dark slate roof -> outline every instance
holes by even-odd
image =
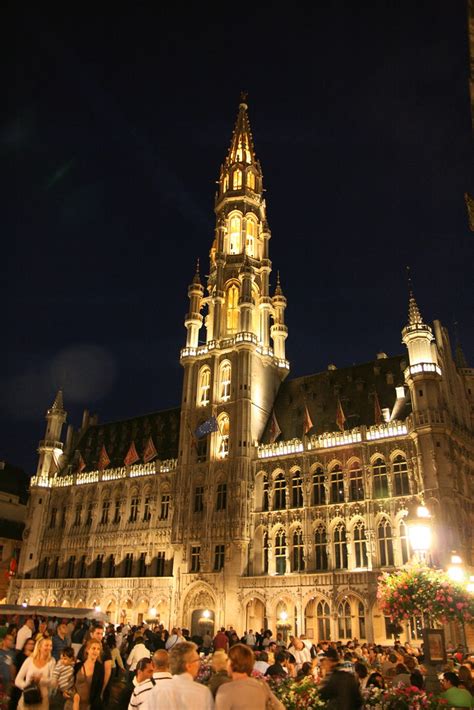
[[[395,387],[404,385],[403,371],[407,363],[403,355],[376,360],[366,363],[287,380],[282,383],[277,396],[274,409],[277,421],[282,433],[279,439],[284,440],[302,437],[303,431],[304,408],[306,404],[314,427],[308,433],[309,435],[337,431],[336,412],[339,397],[346,418],[345,430],[362,425],[370,426],[375,423],[374,393],[377,392],[380,407],[392,409],[396,399]],[[407,402],[395,418],[403,420],[409,414]],[[267,443],[270,439],[270,418],[261,441]],[[394,383],[390,383],[391,375]]]
[[[0,492],[9,493],[19,497],[21,503],[26,504],[28,495],[29,479],[28,475],[20,468],[12,465],[7,462],[1,462],[0,469]]]
[[[0,518],[0,537],[12,540],[22,540],[22,536],[25,525],[25,523],[16,521],[12,521]]]
[[[92,425],[83,433],[75,448],[69,462],[76,471],[81,456],[86,465],[83,471],[97,470],[101,451],[103,445],[111,462],[106,468],[123,466],[125,457],[133,441],[140,460],[136,463],[143,462],[143,455],[148,442],[151,437],[156,450],[158,459],[163,460],[177,458],[178,450],[180,415],[180,408],[168,410],[152,413],[121,421]]]

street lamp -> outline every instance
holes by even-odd
[[[431,544],[431,515],[428,509],[423,505],[418,505],[415,511],[407,519],[408,533],[411,546],[420,563],[427,563],[427,559]]]
[[[451,580],[459,584],[463,584],[465,577],[465,570],[462,565],[462,558],[454,552],[451,556],[451,564],[448,568],[447,572]]]

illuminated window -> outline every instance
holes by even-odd
[[[343,473],[340,466],[336,465],[332,470],[331,475],[331,503],[344,503],[344,494]]]
[[[399,496],[408,495],[410,492],[407,462],[405,458],[400,455],[396,457],[393,463],[393,490],[395,496]]]
[[[377,458],[373,464],[373,498],[383,498],[388,497],[388,480],[386,464],[382,458]]]
[[[327,536],[326,531],[323,525],[319,525],[315,531],[315,551],[316,571],[324,571],[328,569],[327,540]]]
[[[304,569],[304,553],[303,538],[303,534],[301,530],[296,530],[293,534],[293,564],[292,571],[297,572],[302,572]]]
[[[249,171],[247,174],[246,179],[247,187],[253,190],[255,190],[255,176],[253,172]]]
[[[312,477],[313,489],[313,505],[324,505],[326,501],[325,489],[324,482],[324,472],[319,466],[314,472]]]
[[[368,566],[368,561],[366,547],[366,539],[365,526],[361,521],[355,525],[353,532],[355,559],[355,568],[364,568]]]
[[[363,603],[359,601],[358,608],[359,630],[359,638],[366,639],[366,633],[365,612],[365,608]]]
[[[233,176],[233,188],[234,190],[239,189],[242,187],[242,170],[238,169],[234,171]]]
[[[239,215],[235,215],[230,218],[229,229],[229,250],[230,254],[236,254],[240,253],[241,249],[241,218]]]
[[[220,374],[220,401],[227,401],[230,399],[231,389],[231,364],[227,362],[221,365]]]
[[[284,531],[279,531],[275,538],[275,568],[276,574],[285,574],[286,570],[286,535]]]
[[[334,529],[334,549],[335,553],[334,560],[336,569],[347,569],[348,563],[346,532],[345,526],[340,522]]]
[[[360,501],[364,500],[364,494],[363,477],[362,470],[358,462],[354,462],[351,466],[349,474],[349,489],[350,501]]]
[[[379,523],[377,532],[378,536],[380,563],[381,567],[388,566],[393,566],[394,564],[392,528],[388,520],[384,519]]]
[[[263,573],[267,574],[269,570],[269,544],[268,533],[265,532],[263,536]]]
[[[316,614],[317,618],[318,628],[318,638],[320,642],[324,640],[330,640],[330,612],[329,605],[325,602],[320,601],[317,606]]]
[[[255,249],[257,230],[257,226],[255,221],[251,218],[247,218],[246,227],[246,252],[248,256],[253,257],[255,256]]]
[[[341,639],[352,639],[351,611],[349,601],[345,601],[340,604],[338,608],[338,637]]]
[[[227,289],[227,334],[237,333],[239,322],[239,308],[238,304],[239,298],[239,288],[233,284]]]
[[[228,456],[229,450],[229,445],[230,423],[229,416],[226,414],[222,414],[218,419],[218,424],[219,430],[218,435],[219,437],[218,454],[220,457],[224,457]]]
[[[225,175],[223,182],[223,187],[222,191],[225,192],[228,190],[229,182],[229,180],[228,175]]]
[[[286,509],[286,481],[283,474],[279,473],[274,482],[274,486],[273,509],[276,510]]]
[[[301,476],[301,471],[296,471],[293,476],[291,482],[291,488],[292,508],[298,508],[303,506],[303,495],[302,486],[303,482]]]
[[[402,563],[404,564],[408,562],[410,557],[408,535],[406,525],[402,520],[399,527],[399,532],[401,551]]]
[[[206,367],[201,369],[199,376],[198,393],[198,406],[208,406],[210,399],[210,381],[211,375],[210,368]]]

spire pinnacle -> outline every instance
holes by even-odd
[[[407,273],[408,286],[409,294],[409,298],[408,319],[409,325],[414,325],[423,323],[422,317],[414,295],[410,267],[408,266],[406,267]]]
[[[64,411],[63,398],[63,394],[62,389],[59,389],[56,395],[55,399],[51,408],[51,410],[56,411]]]
[[[247,92],[241,92],[239,110],[231,141],[229,152],[227,159],[227,163],[233,163],[244,162],[248,164],[256,162],[253,139],[247,112],[248,107],[247,100]]]
[[[280,273],[278,269],[277,274],[277,278],[275,290],[275,295],[283,295],[283,292],[281,286],[280,277]]]
[[[196,268],[195,275],[194,275],[192,283],[197,284],[201,284],[200,275],[200,261],[198,256],[196,263]]]

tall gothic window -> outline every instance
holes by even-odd
[[[315,531],[315,553],[316,571],[326,571],[328,567],[327,542],[328,543],[326,530],[323,525],[319,525]]]
[[[218,433],[219,437],[218,452],[218,456],[222,458],[227,457],[229,452],[230,419],[228,415],[224,413],[218,417],[218,425],[219,429]]]
[[[221,365],[220,372],[220,380],[219,384],[220,396],[220,401],[226,402],[230,399],[231,391],[231,366],[229,362],[226,362]]]
[[[393,566],[394,564],[392,528],[390,522],[386,519],[384,519],[379,523],[377,531],[379,547],[380,564],[382,567],[387,566]]]
[[[125,558],[124,567],[124,576],[126,577],[130,577],[132,576],[133,568],[133,553],[127,553]]]
[[[86,578],[87,576],[87,568],[86,555],[82,555],[79,562],[79,578]]]
[[[313,490],[313,494],[312,496],[314,505],[324,505],[326,501],[326,498],[324,482],[324,472],[319,466],[314,472],[312,478]]]
[[[285,574],[286,570],[286,550],[287,546],[286,539],[286,535],[284,531],[280,530],[275,537],[275,568],[276,574],[280,575]]]
[[[344,492],[343,473],[340,466],[336,465],[331,472],[331,503],[344,503]]]
[[[110,521],[109,520],[110,500],[104,500],[102,506],[102,513],[100,523],[102,524],[106,524]]]
[[[255,249],[257,230],[256,221],[249,217],[248,216],[246,224],[246,252],[248,256],[253,257],[255,256]]]
[[[240,189],[242,186],[242,172],[240,169],[236,169],[233,173],[233,189]]]
[[[55,528],[56,524],[57,512],[57,508],[53,507],[51,510],[50,521],[49,527],[51,528]]]
[[[139,498],[137,497],[132,497],[131,502],[130,513],[129,522],[136,522],[138,517],[139,502]]]
[[[304,553],[303,538],[303,534],[301,530],[296,530],[293,534],[293,564],[292,571],[297,572],[302,572],[304,569]]]
[[[354,462],[351,466],[349,474],[349,489],[350,501],[356,502],[364,500],[364,494],[363,475],[361,467],[358,462]]]
[[[113,554],[109,555],[108,566],[107,576],[111,578],[115,578],[115,571],[116,567],[115,562],[115,558]]]
[[[230,218],[229,229],[229,250],[230,254],[238,254],[241,250],[240,246],[241,240],[241,217],[238,215],[234,215]]]
[[[144,510],[143,521],[146,522],[150,521],[151,517],[151,498],[150,496],[146,496],[144,502]]]
[[[299,508],[303,506],[303,494],[302,485],[303,483],[300,471],[296,471],[293,475],[291,482],[291,488],[292,508]]]
[[[197,513],[203,512],[204,508],[204,488],[202,485],[195,487],[194,496],[194,512]]]
[[[226,510],[227,498],[227,483],[219,483],[217,487],[216,511],[221,511]]]
[[[77,504],[75,508],[75,516],[73,524],[75,526],[80,526],[81,524],[82,506],[81,504]]]
[[[388,483],[387,468],[384,460],[379,457],[373,462],[373,498],[383,498],[388,497]]]
[[[269,484],[268,475],[264,474],[263,478],[262,499],[262,511],[269,511]]]
[[[114,515],[113,522],[114,524],[118,524],[120,522],[121,518],[120,511],[120,507],[121,505],[120,500],[115,500]]]
[[[346,536],[346,529],[343,523],[340,523],[335,527],[333,536],[334,538],[334,551],[335,569],[347,569],[348,565],[347,543]]]
[[[359,601],[358,608],[359,631],[359,638],[366,639],[366,629],[365,612],[365,608],[363,603]]]
[[[191,563],[190,572],[199,572],[201,564],[200,560],[201,548],[200,546],[191,546]]]
[[[199,374],[198,395],[198,406],[207,406],[210,401],[210,384],[211,372],[209,367],[205,367],[201,369]]]
[[[246,178],[247,187],[251,189],[251,190],[255,190],[255,176],[253,172],[248,170]]]
[[[318,628],[318,640],[321,641],[326,640],[330,640],[330,611],[329,606],[326,602],[320,601],[317,605],[316,612]]]
[[[365,526],[362,522],[358,522],[354,527],[353,531],[353,535],[355,559],[355,568],[364,568],[368,566],[368,562],[366,546],[366,539]]]
[[[269,568],[269,539],[268,534],[266,531],[263,535],[263,541],[262,539],[263,547],[262,551],[263,553],[263,570],[262,570],[264,574],[268,574]]]
[[[104,555],[102,554],[98,554],[95,563],[94,577],[99,578],[102,576],[102,572]]]
[[[169,516],[170,497],[170,493],[166,493],[161,496],[160,516],[160,520],[167,520]]]
[[[215,545],[214,554],[214,571],[220,571],[223,569],[225,560],[225,547],[223,544]]]
[[[340,603],[338,609],[338,635],[340,639],[352,639],[351,609],[350,604],[348,600]]]
[[[408,534],[406,525],[404,521],[400,521],[399,534],[401,553],[402,563],[405,564],[409,561],[410,557]]]
[[[286,481],[282,473],[279,473],[275,479],[274,484],[273,510],[280,510],[285,509],[286,505]]]
[[[156,565],[156,575],[157,577],[161,577],[165,576],[165,552],[160,550],[157,554]]]
[[[231,284],[227,290],[227,302],[226,306],[227,308],[226,312],[227,318],[227,333],[232,334],[237,332],[239,324],[239,307],[238,303],[239,299],[239,289],[235,284]]]
[[[72,578],[74,577],[75,563],[75,559],[76,559],[74,555],[73,555],[69,557],[66,577],[68,578]]]
[[[410,494],[407,462],[405,458],[398,454],[393,463],[393,490],[395,496],[402,496]]]

